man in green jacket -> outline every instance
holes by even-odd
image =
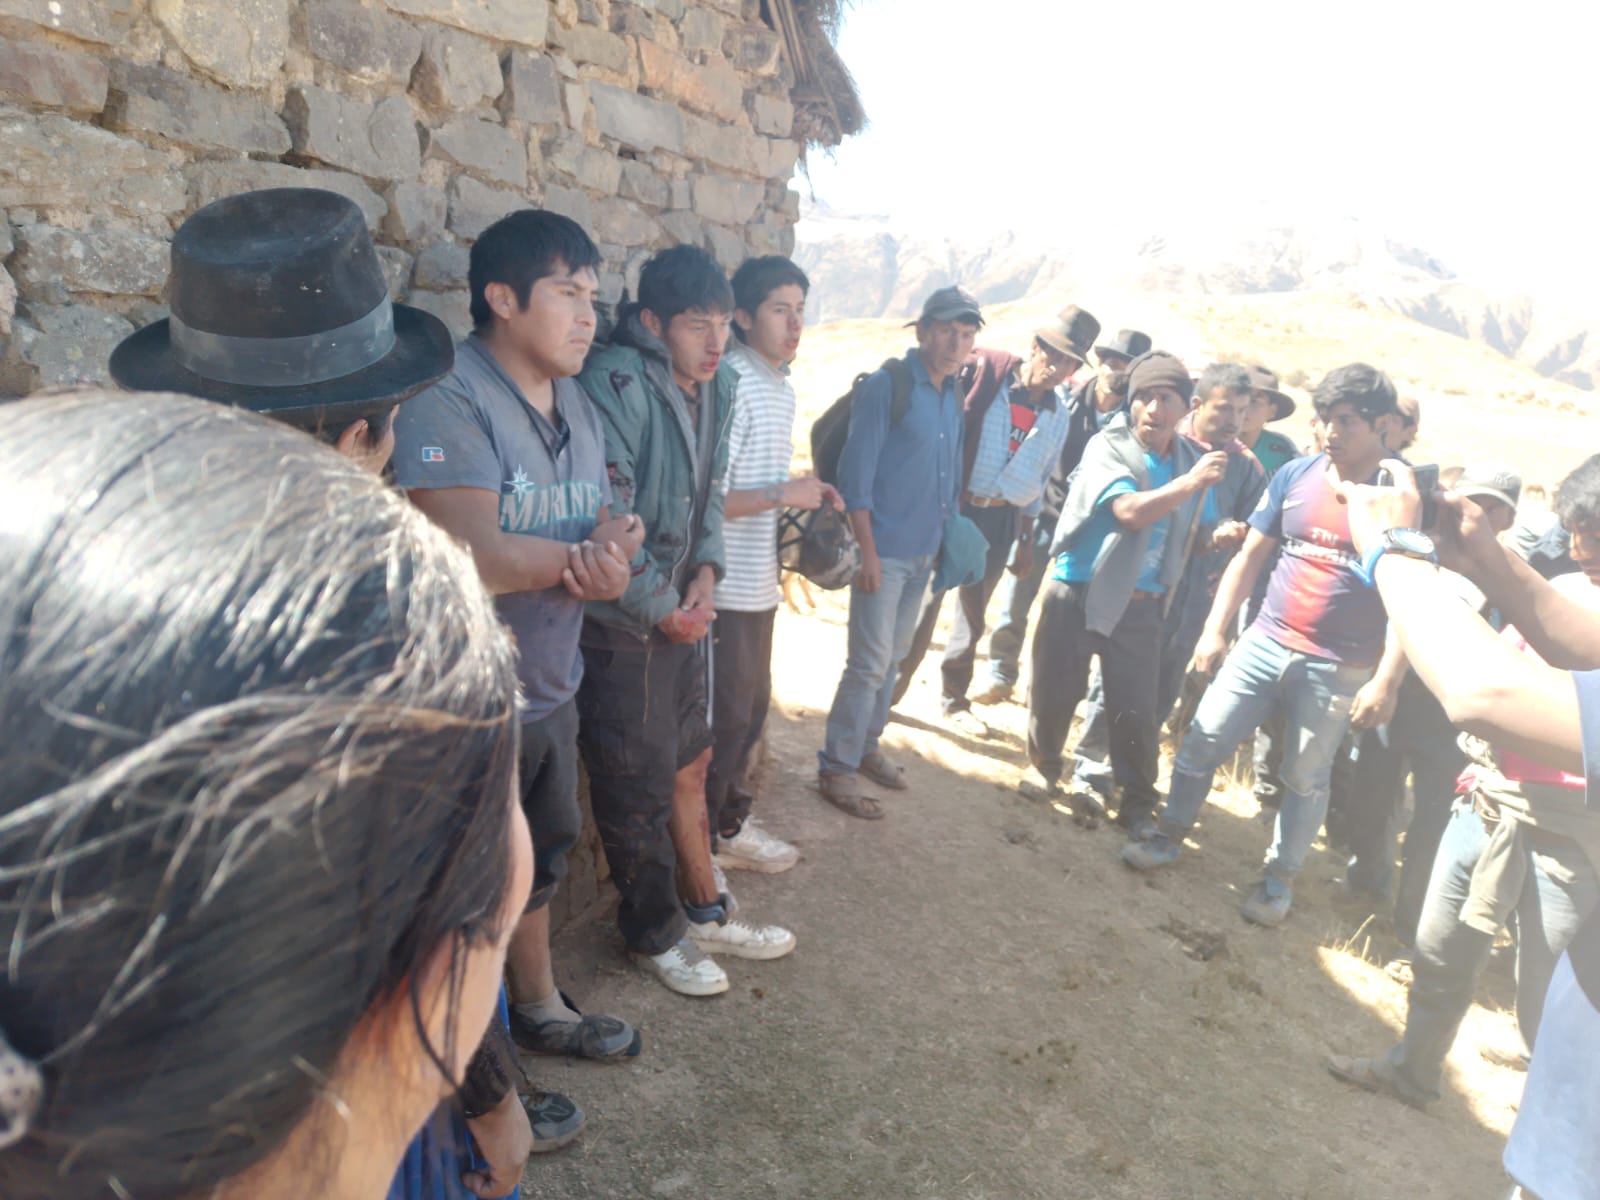
[[[617,600],[588,602],[581,641],[586,667],[577,697],[582,750],[595,820],[621,900],[618,925],[634,958],[679,994],[703,996],[728,990],[727,976],[704,949],[760,960],[789,954],[796,942],[789,930],[731,919],[732,902],[714,873],[704,795],[711,740],[708,722],[708,627],[715,618],[714,586],[724,572],[722,480],[726,470],[736,377],[723,363],[734,299],[722,270],[697,247],[680,246],[655,255],[641,270],[638,304],[623,306],[610,344],[593,352],[578,380],[602,418],[614,516],[638,515],[646,530],[627,589]]]

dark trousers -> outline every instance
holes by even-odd
[[[1048,781],[1059,781],[1064,767],[1064,745],[1075,711],[1085,695],[1091,658],[1098,655],[1108,720],[1109,754],[1115,783],[1123,790],[1119,821],[1129,826],[1153,814],[1159,799],[1156,787],[1158,760],[1157,698],[1162,642],[1162,601],[1156,597],[1131,599],[1126,612],[1108,637],[1086,629],[1084,604],[1089,585],[1063,583],[1050,578],[1044,585],[1039,620],[1034,635],[1029,703],[1028,750],[1030,761]]]
[[[1400,849],[1401,867],[1394,907],[1395,934],[1408,946],[1415,942],[1417,925],[1439,843],[1450,816],[1457,779],[1467,760],[1457,744],[1457,733],[1435,698],[1413,674],[1406,678],[1386,738],[1373,729],[1361,735],[1342,801],[1344,839],[1351,852],[1348,874],[1350,885],[1387,896],[1391,888],[1406,775],[1413,779],[1413,814]]]
[[[1209,612],[1210,594],[1202,579],[1184,579],[1164,620],[1155,712],[1158,734],[1184,690],[1190,661]],[[1115,791],[1108,753],[1104,693],[1101,677],[1096,673],[1089,689],[1083,729],[1076,751],[1075,787],[1094,791],[1109,805],[1113,800]],[[1188,721],[1184,721],[1176,737],[1180,745]],[[1198,694],[1193,707],[1198,707]]]
[[[706,801],[712,839],[735,834],[750,814],[754,797],[748,788],[749,757],[762,736],[770,704],[772,644],[776,609],[756,613],[721,610],[712,626],[712,737],[713,753],[707,776]]]
[[[1010,505],[979,507],[963,505],[962,513],[978,527],[989,542],[984,575],[979,583],[957,588],[958,610],[942,661],[943,709],[947,713],[970,707],[967,697],[974,670],[977,643],[984,633],[986,608],[1006,569],[1015,535],[1016,509]],[[925,602],[909,653],[901,664],[892,703],[899,703],[932,643],[935,628],[946,593],[932,593]]]
[[[664,953],[686,933],[686,922],[676,888],[676,855],[670,832],[676,772],[692,763],[711,742],[706,716],[707,663],[701,646],[644,643],[626,632],[588,622],[584,634],[584,676],[576,698],[580,721],[579,746],[589,778],[592,810],[615,885],[621,895],[617,924],[629,949],[652,955]]]
[[[522,724],[519,766],[521,802],[534,844],[535,873],[533,886],[525,912],[532,912],[549,904],[566,873],[568,856],[581,834],[582,819],[577,797],[578,777],[578,718],[575,702],[570,699],[545,716]]]

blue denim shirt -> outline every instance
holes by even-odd
[[[908,411],[899,423],[891,427],[892,381],[884,368],[868,376],[851,408],[847,438],[839,460],[838,483],[848,511],[869,510],[877,553],[884,558],[917,558],[938,552],[944,520],[956,510],[961,470],[962,411],[954,375],[946,379],[942,389],[936,391],[916,349],[906,355],[913,381]]]

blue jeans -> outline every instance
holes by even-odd
[[[1459,920],[1470,891],[1473,870],[1490,836],[1469,797],[1458,798],[1440,842],[1418,926],[1406,1027],[1402,1039],[1386,1058],[1399,1088],[1416,1100],[1437,1099],[1444,1061],[1473,997],[1474,988],[1489,958],[1493,938]],[[1533,1046],[1549,984],[1561,954],[1600,898],[1600,882],[1578,843],[1539,831],[1528,831],[1530,867],[1513,916],[1517,935],[1517,985],[1516,1014],[1521,1035],[1529,1047]]]
[[[819,771],[829,774],[854,774],[863,758],[876,751],[889,714],[898,663],[907,656],[932,574],[934,556],[907,559],[881,559],[882,575],[879,589],[871,594],[852,585],[848,629],[847,661],[826,724],[824,749],[819,753]]]
[[[1294,651],[1252,628],[1239,639],[1206,692],[1176,760],[1161,830],[1179,839],[1192,827],[1208,797],[1215,770],[1230,758],[1242,739],[1278,705],[1285,716],[1284,796],[1275,824],[1274,841],[1265,859],[1267,877],[1286,882],[1297,874],[1323,822],[1327,807],[1331,764],[1348,727],[1354,696],[1374,672],[1370,667],[1348,665]]]
[[[1027,632],[1031,610],[1051,562],[1049,552],[1054,530],[1054,521],[1040,519],[1036,524],[1033,537],[1034,552],[1032,570],[1024,577],[1005,572],[998,588],[1000,614],[991,632],[988,653],[990,678],[993,683],[1014,687],[1019,677],[1021,651]]]

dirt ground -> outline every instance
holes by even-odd
[[[773,964],[724,959],[734,988],[713,1000],[678,998],[625,961],[607,902],[558,937],[558,977],[584,1006],[628,1017],[644,1030],[644,1055],[626,1066],[530,1059],[539,1084],[571,1094],[590,1114],[579,1143],[530,1166],[523,1194],[532,1197],[1104,1198],[1383,1197],[1499,1200],[1505,1191],[1498,1159],[1524,1077],[1482,1061],[1476,1044],[1509,1037],[1509,980],[1490,977],[1452,1055],[1447,1096],[1425,1113],[1341,1085],[1321,1067],[1327,1052],[1381,1053],[1403,1021],[1405,993],[1379,967],[1393,943],[1332,906],[1327,885],[1340,865],[1320,847],[1302,877],[1290,922],[1275,932],[1247,926],[1235,912],[1270,837],[1247,794],[1217,791],[1184,861],[1153,879],[1133,875],[1118,862],[1115,831],[1079,829],[1068,816],[1011,790],[1023,763],[1024,707],[979,709],[994,728],[990,740],[967,740],[939,723],[937,650],[922,667],[885,744],[909,768],[910,791],[887,794],[887,819],[864,823],[825,806],[814,790],[815,752],[844,654],[844,597],[822,596],[816,613],[780,613],[768,766],[757,813],[770,829],[801,846],[803,861],[784,876],[733,875],[745,911],[796,930],[797,952]]]

